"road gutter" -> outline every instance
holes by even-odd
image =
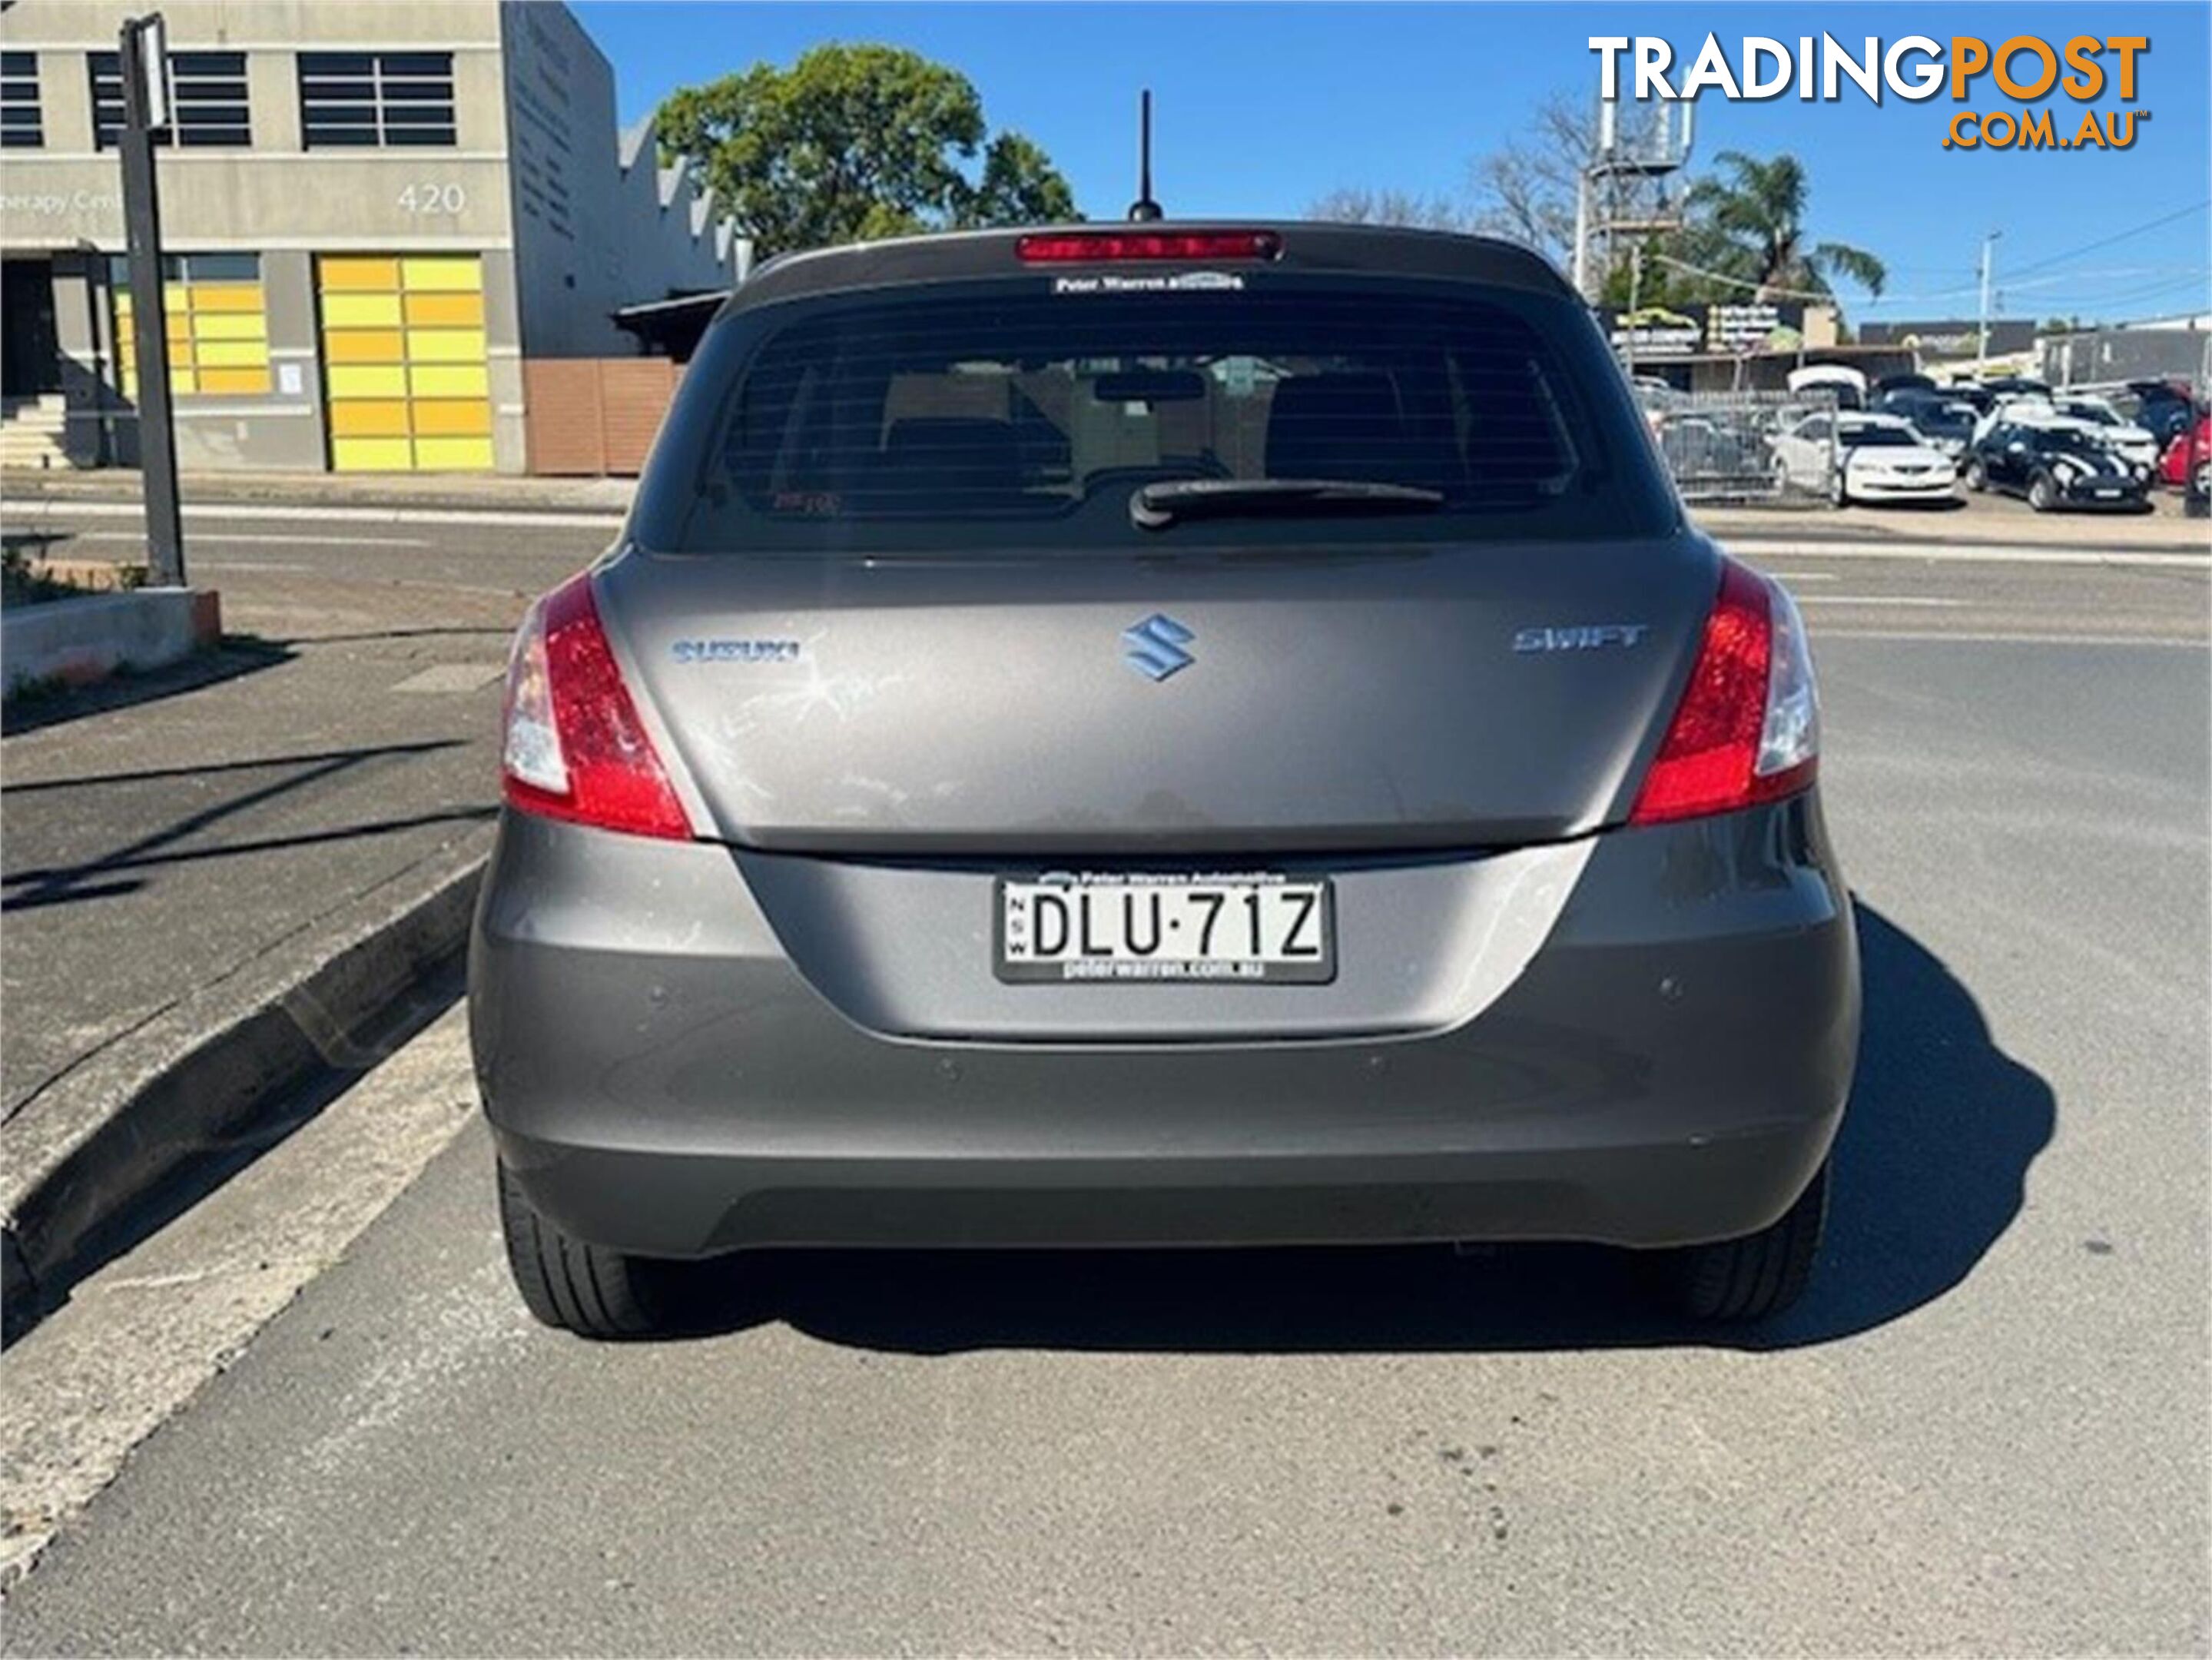
[[[0,1401],[0,1596],[9,1592],[60,1530],[114,1478],[133,1450],[232,1362],[299,1292],[338,1260],[434,1157],[473,1122],[474,1092],[464,1012],[456,1006],[322,1110],[301,1128],[193,1208],[76,1286],[69,1303],[6,1354]]]
[[[112,1251],[135,1211],[195,1164],[223,1159],[270,1137],[305,1085],[320,1073],[363,1071],[385,1057],[373,1034],[392,1019],[424,978],[460,961],[492,832],[484,825],[308,925],[77,1063],[15,1107],[0,1129],[0,1259],[8,1340],[12,1342]]]

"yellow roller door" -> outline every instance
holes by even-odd
[[[480,258],[443,255],[380,258],[327,257],[318,260],[318,291],[332,467],[341,471],[481,471],[493,465],[488,362]]]

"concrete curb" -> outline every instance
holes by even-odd
[[[627,512],[637,483],[635,478],[580,478],[496,476],[459,484],[452,479],[410,484],[396,475],[365,483],[328,474],[187,475],[179,483],[185,507],[210,512],[227,505],[275,504],[303,508],[348,506],[494,511],[514,509],[590,516]],[[108,471],[58,474],[9,470],[0,473],[0,497],[18,508],[33,502],[66,504],[90,502],[138,506],[143,502],[140,490]]]
[[[2086,545],[2111,553],[2166,553],[2212,548],[2212,537],[2199,521],[2157,521],[2176,526],[2155,534],[2106,535],[2091,529],[2116,523],[2079,517],[2063,521],[2063,530],[2043,520],[1999,526],[1984,520],[1967,529],[1954,526],[1946,531],[1861,522],[1838,523],[1793,519],[1784,510],[1759,517],[1741,512],[1702,516],[1692,512],[1692,521],[1724,546],[1739,540],[1826,544],[1842,547],[1874,545],[1900,551],[1966,546],[2030,549]]]
[[[99,1236],[196,1158],[236,1150],[305,1082],[327,1068],[362,1070],[383,1057],[366,1039],[425,974],[453,960],[465,948],[491,834],[489,825],[322,919],[312,930],[260,955],[234,973],[197,990],[27,1101],[0,1129],[0,1270],[10,1341],[96,1264]]]
[[[149,671],[167,666],[216,642],[221,635],[219,595],[212,589],[147,587],[53,599],[10,611],[0,621],[0,656],[5,662],[4,697],[13,697],[21,687],[50,681],[78,686],[93,683],[120,670]]]

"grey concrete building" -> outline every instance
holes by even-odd
[[[2107,386],[2137,380],[2167,380],[2193,386],[2201,393],[2212,388],[2212,319],[2187,318],[2083,330],[2039,340],[2042,375],[2052,385],[2067,386]]]
[[[157,161],[169,271],[165,293],[180,464],[187,468],[525,471],[528,465],[528,361],[635,356],[639,344],[610,320],[616,309],[730,286],[745,249],[687,167],[659,167],[648,129],[618,135],[611,66],[559,0],[199,0],[168,8],[172,120]],[[0,457],[94,465],[136,459],[135,370],[114,131],[121,121],[116,30],[134,8],[93,0],[15,0],[0,15],[0,271],[6,402]]]

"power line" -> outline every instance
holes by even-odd
[[[1705,268],[1668,255],[1656,253],[1649,256],[1658,262],[1694,275],[1741,289],[1779,297],[1832,303],[1836,297],[1829,292],[1790,289]]]
[[[2212,198],[2069,251],[2027,265],[2009,274],[2014,278],[2045,270],[2084,253],[2094,251],[2203,210],[2212,204]]]
[[[2064,283],[2172,271],[2185,274],[2158,286],[2163,288],[2196,280],[2212,267],[2200,265],[2112,268],[2100,271],[2059,273],[2029,281],[2011,276],[1997,285],[2002,290],[2011,291],[2046,288]],[[1647,257],[1677,270],[1744,290],[1762,291],[1773,297],[1841,304],[1834,293],[1786,289],[1700,266],[1669,255],[1654,252]],[[1879,307],[1928,303],[1976,293],[1978,285],[1970,283],[1962,287],[1915,295],[1885,295],[1855,302],[1856,309],[1868,310]]]
[[[2019,287],[2019,279],[2191,216],[2212,207],[2210,198],[2065,252],[2040,259],[2008,273],[2005,287]],[[1714,280],[1751,290],[1764,289],[1768,293],[1789,298],[1828,301],[1837,298],[1832,294],[1784,289],[1724,273],[1710,271],[1661,253],[1652,256],[1669,265]],[[1969,285],[1916,296],[1872,296],[1864,304],[1912,303],[1975,292],[1977,285]]]
[[[2113,308],[2136,307],[2156,295],[2187,290],[2193,295],[2202,296],[2209,292],[2203,278],[2168,278],[2143,286],[2128,288],[2118,291],[2099,294],[2088,307],[2074,307],[2080,310],[2095,309],[2109,315]]]

